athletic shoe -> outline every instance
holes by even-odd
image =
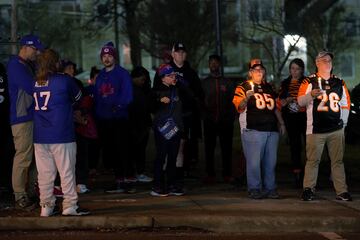
[[[124,180],[125,183],[134,183],[138,181],[138,179],[136,177],[132,176],[130,177],[126,177]]]
[[[253,190],[249,190],[248,195],[249,198],[254,199],[262,199],[263,197],[263,195],[262,195],[260,190],[256,189],[251,189]]]
[[[303,191],[301,198],[301,200],[306,201],[310,201],[314,200],[315,196],[314,191],[310,188],[305,188]]]
[[[91,192],[90,191],[85,184],[77,184],[76,189],[77,193],[82,194],[87,193]]]
[[[338,200],[345,201],[352,201],[352,199],[351,195],[347,192],[344,192],[336,196],[337,201]]]
[[[105,190],[106,193],[124,193],[125,191],[123,185],[125,184],[122,182],[116,182],[115,184]]]
[[[158,189],[152,189],[152,191],[150,193],[151,196],[161,197],[165,197],[169,195],[168,193],[162,190]]]
[[[170,188],[168,195],[173,196],[181,196],[185,194],[186,193],[182,190],[184,189],[178,188]]]
[[[152,182],[153,180],[154,179],[143,174],[138,175],[136,177],[138,182],[144,182],[144,183],[148,182]]]
[[[63,198],[63,194],[64,195],[60,186],[54,186],[53,193],[55,196],[56,197]]]
[[[15,203],[15,207],[16,209],[30,211],[34,210],[37,206],[37,204],[29,199],[27,196],[23,196],[23,197],[16,201]]]
[[[64,210],[63,209],[62,215],[67,216],[82,216],[89,215],[90,213],[90,211],[85,209],[81,209],[81,208],[77,206],[73,206],[68,208]]]
[[[53,206],[51,207],[47,206],[43,206],[42,208],[41,206],[41,211],[40,216],[43,217],[48,217],[56,215],[60,213],[60,210],[58,206]]]
[[[272,190],[268,191],[264,196],[263,194],[263,198],[275,199],[279,199],[280,197],[277,191],[275,190]]]

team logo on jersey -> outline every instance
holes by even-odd
[[[114,88],[110,83],[108,84],[102,84],[100,88],[100,91],[99,91],[102,97],[106,97],[110,95],[114,94]]]

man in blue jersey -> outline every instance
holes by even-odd
[[[33,158],[33,114],[34,104],[32,94],[34,82],[34,71],[32,63],[36,58],[40,51],[44,48],[38,37],[33,35],[25,35],[20,42],[21,47],[18,55],[11,58],[7,66],[8,84],[10,99],[10,122],[16,151],[13,163],[12,180],[12,184],[16,202],[15,207],[21,209],[31,209],[34,205],[29,199],[26,187],[28,180],[28,171]]]
[[[111,42],[102,47],[100,56],[104,67],[97,76],[95,86],[95,111],[98,122],[98,131],[101,144],[103,151],[103,162],[105,167],[114,169],[116,181],[114,186],[106,191],[110,193],[115,192],[133,192],[128,182],[135,181],[130,177],[134,174],[129,161],[129,133],[128,106],[133,97],[132,90],[132,82],[128,71],[121,67],[116,62],[116,50]]]

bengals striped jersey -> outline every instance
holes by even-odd
[[[319,133],[328,133],[342,128],[347,120],[348,112],[350,108],[350,97],[345,82],[334,75],[331,75],[330,79],[326,80],[315,74],[313,74],[304,80],[300,86],[298,96],[299,105],[306,106],[307,118],[307,127],[306,134]],[[323,94],[313,99],[310,94],[313,89],[323,89]]]
[[[277,124],[277,119],[275,113],[275,109],[277,108],[275,99],[277,99],[274,92],[271,86],[267,83],[256,84],[251,81],[246,81],[238,86],[237,86],[233,100],[233,102],[236,108],[240,113],[239,120],[241,129],[251,129],[261,131],[278,131]],[[243,109],[239,108],[240,103],[246,98],[246,93],[249,89],[254,91],[254,95],[250,97],[246,105]]]

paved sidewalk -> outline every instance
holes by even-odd
[[[80,195],[80,203],[83,208],[91,209],[92,215],[83,217],[69,217],[57,216],[46,218],[38,218],[40,209],[30,212],[21,212],[10,207],[0,210],[0,230],[18,230],[71,229],[127,228],[140,227],[176,227],[185,226],[199,228],[217,232],[299,232],[303,231],[312,232],[326,231],[347,232],[358,232],[360,228],[360,192],[353,192],[354,202],[343,202],[335,200],[335,194],[331,187],[321,189],[317,194],[317,200],[310,202],[304,202],[299,199],[301,190],[292,189],[287,183],[280,185],[279,192],[282,198],[278,200],[263,199],[259,200],[252,200],[248,198],[244,187],[238,188],[228,184],[220,183],[210,186],[206,186],[192,179],[187,184],[187,194],[180,197],[153,197],[149,195],[150,184],[138,184],[136,194],[105,194],[100,186],[106,182],[96,182],[96,190],[88,194]]]

